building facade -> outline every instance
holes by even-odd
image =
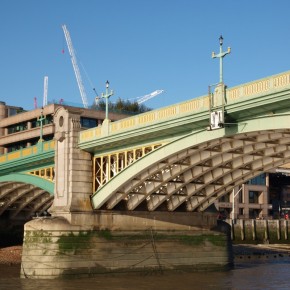
[[[216,202],[216,206],[223,218],[240,219],[273,219],[286,218],[290,217],[290,177],[289,164],[284,165],[284,166],[262,174],[250,180],[246,183],[237,188],[232,192],[225,195]]]
[[[53,117],[54,113],[58,107],[69,107],[64,105],[54,104],[50,104],[42,108],[35,109],[30,111],[25,111],[20,107],[6,105],[4,102],[0,102],[0,154],[3,154],[11,152],[34,145],[39,141],[40,135],[40,121],[41,115],[44,119],[42,123],[43,127],[43,134],[42,138],[46,141],[53,139],[54,135],[54,130]],[[78,108],[73,108],[81,112],[81,127],[84,129],[95,127],[101,124],[105,118],[105,113],[106,112],[92,109]],[[109,116],[110,120],[115,121],[127,117],[127,114],[115,113],[110,113]]]

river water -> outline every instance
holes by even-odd
[[[270,261],[265,262],[257,262],[236,264],[234,269],[226,272],[188,273],[151,273],[150,275],[126,276],[101,276],[92,278],[88,278],[65,280],[43,280],[19,279],[19,266],[0,266],[0,290],[16,290],[20,289],[27,290],[72,290],[76,289],[89,290],[93,289],[100,290],[177,290],[212,289],[216,290],[223,289],[239,289],[243,290],[248,289],[254,290],[267,289],[290,289],[290,261]]]

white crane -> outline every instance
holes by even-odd
[[[62,29],[63,29],[69,52],[69,54],[70,54],[73,67],[79,89],[81,95],[82,101],[84,108],[88,108],[88,103],[87,99],[86,94],[82,80],[78,65],[71,39],[69,32],[66,27],[66,25],[62,25]]]
[[[43,107],[47,105],[47,101],[48,89],[48,76],[45,76],[44,79],[44,86],[43,101]]]
[[[155,91],[151,93],[138,98],[137,99],[137,103],[140,104],[160,94],[164,92],[164,90],[155,90]]]

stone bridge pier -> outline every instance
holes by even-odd
[[[50,209],[51,217],[37,218],[25,224],[24,233],[21,273],[21,278],[47,279],[77,276],[89,276],[99,274],[110,274],[136,272],[159,272],[176,270],[195,271],[228,269],[232,264],[230,233],[226,227],[222,230],[217,226],[216,213],[204,212],[133,211],[112,211],[102,210],[94,211],[91,206],[90,197],[92,193],[92,155],[78,148],[78,143],[80,127],[80,109],[67,109],[60,107],[56,112],[54,117],[55,129],[55,178],[54,201]]]

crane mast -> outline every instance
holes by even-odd
[[[48,76],[45,76],[44,79],[44,86],[43,101],[43,107],[47,105],[47,101],[48,89]]]
[[[86,94],[82,80],[78,65],[71,39],[69,32],[66,27],[66,25],[62,25],[62,29],[63,29],[69,52],[71,59],[75,75],[79,89],[81,95],[82,101],[84,108],[88,108],[88,103],[87,99]]]

